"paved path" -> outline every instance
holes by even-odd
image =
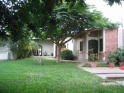
[[[111,68],[107,67],[98,67],[94,68],[90,67],[82,67],[84,63],[80,64],[79,63],[78,67],[84,70],[97,75],[98,76],[102,77],[104,79],[108,78],[112,78],[112,77],[116,79],[117,78],[124,78],[124,70],[120,70],[120,68],[118,67]]]
[[[122,70],[118,67],[111,68],[107,67],[98,67],[94,68],[88,67],[81,67],[85,64],[83,63],[81,64],[79,64],[78,67],[88,72],[95,74],[100,77],[104,79],[115,79],[115,80],[119,78],[123,78],[124,80],[124,70]],[[123,85],[124,87],[124,81],[118,81],[114,82],[115,86],[116,84]],[[113,82],[112,83],[113,85]]]
[[[83,67],[83,69],[91,73],[93,73],[103,78],[104,79],[109,78],[107,79],[111,78],[115,79],[114,78],[116,79],[119,78],[124,78],[124,70],[120,70],[119,67],[110,68],[108,67],[100,67],[92,68],[88,67],[90,68],[86,67]]]

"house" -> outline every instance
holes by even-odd
[[[56,57],[56,45],[49,39],[45,40],[39,40],[37,41],[39,45],[38,50],[33,54],[36,56],[51,56]],[[12,54],[9,48],[9,41],[0,41],[0,60],[4,60],[13,59]],[[65,44],[65,47],[71,50],[74,50],[72,49],[73,47],[72,39],[71,41]]]
[[[122,27],[114,29],[99,30],[95,30],[87,31],[83,33],[78,37],[76,41],[77,45],[75,43],[75,47],[77,47],[77,57],[79,60],[80,61],[84,62],[88,61],[88,57],[91,49],[93,49],[93,53],[97,53],[98,57],[100,62],[106,62],[107,58],[106,57],[106,52],[116,50],[117,48],[121,48],[124,47],[124,28]]]
[[[93,49],[93,53],[97,53],[98,57],[100,62],[106,62],[107,59],[105,54],[106,52],[115,50],[119,47],[124,47],[124,37],[123,39],[124,32],[124,28],[122,27],[118,28],[112,29],[101,30],[97,30],[85,31],[81,34],[75,39],[73,39],[64,45],[64,47],[68,48],[68,49],[73,51],[73,54],[77,57],[79,61],[84,62],[88,61],[88,57],[91,51],[89,50]],[[42,46],[42,53],[44,57],[45,53],[46,52],[48,56],[50,55],[56,57],[56,45],[51,42],[53,41],[47,40],[45,41],[39,40],[38,44]],[[53,55],[50,54],[52,53]]]
[[[93,52],[98,54],[99,61],[102,62],[106,62],[107,58],[106,57],[105,52],[112,51],[118,48],[118,47],[121,48],[119,47],[124,47],[124,27],[120,27],[115,29],[97,30],[85,31],[81,34],[75,39],[73,39],[64,45],[62,46],[67,48],[68,48],[68,49],[73,51],[73,54],[77,57],[79,61],[84,62],[88,61],[88,57],[91,49],[93,49]],[[38,41],[39,47],[36,54],[34,55],[37,56],[51,56],[56,57],[56,45],[49,39],[45,40],[40,40]],[[3,46],[4,46],[9,42],[7,42],[3,41],[5,42],[0,42],[1,47],[0,48],[0,55],[4,52],[2,52],[3,50]],[[10,54],[9,57],[8,57],[4,55],[6,57],[4,58],[1,55],[0,59],[7,59],[11,59]],[[8,55],[7,53],[6,55]]]
[[[45,40],[38,40],[39,47],[36,54],[33,55],[38,56],[51,56],[56,57],[56,53],[57,49],[56,44],[55,44],[49,39]],[[73,40],[70,40],[69,42],[62,46],[62,48],[68,48],[68,49],[73,51],[74,50],[73,47]]]
[[[54,45],[52,41],[48,39],[46,40],[39,40],[37,41],[39,45],[39,47],[36,54],[33,55],[37,56],[53,56],[53,47]]]

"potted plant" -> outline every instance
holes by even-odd
[[[110,52],[109,51],[108,56],[107,62],[109,63],[109,67],[112,68],[114,67],[116,62],[117,62],[117,56],[118,56],[117,52],[113,51],[114,52]]]
[[[91,64],[91,67],[96,67],[97,66],[97,62],[96,62],[98,59],[97,53],[95,54],[93,53],[93,49],[92,49],[90,54],[89,55],[89,60]]]
[[[120,67],[124,67],[124,49],[118,48],[118,58]]]

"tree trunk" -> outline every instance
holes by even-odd
[[[61,45],[57,45],[57,54],[56,63],[59,63],[60,61],[60,57],[61,49]]]

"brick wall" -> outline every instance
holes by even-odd
[[[114,30],[106,30],[105,33],[105,50],[108,51],[113,51],[117,49],[118,45],[118,30],[116,29],[112,29]]]

